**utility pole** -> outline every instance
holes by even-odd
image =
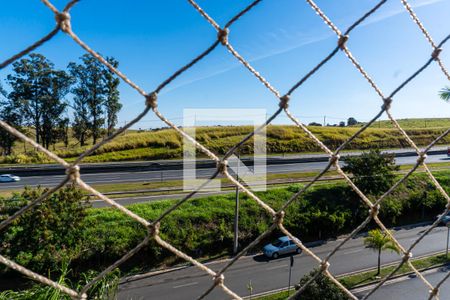
[[[450,227],[450,222],[448,222],[446,223],[447,229],[447,234],[446,249],[446,258],[448,258],[449,245],[449,241]]]
[[[324,128],[326,125],[326,116],[324,116],[323,123]]]
[[[239,226],[238,228],[239,216],[239,188],[240,187],[236,186],[236,194],[235,209],[234,228],[234,237],[233,250],[233,254],[237,254],[238,252],[238,234]],[[237,150],[237,164],[236,181],[239,182],[239,171],[240,157],[239,150]]]
[[[292,254],[290,257],[289,275],[288,286],[288,297],[290,294],[291,278],[292,268],[294,263],[294,259]]]

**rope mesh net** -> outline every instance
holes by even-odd
[[[234,49],[228,38],[233,24],[262,2],[259,0],[254,1],[232,18],[222,27],[212,18],[194,0],[187,0],[192,6],[217,32],[217,39],[205,50],[165,80],[151,92],[146,92],[80,39],[72,29],[70,11],[79,0],[72,0],[60,11],[48,0],[41,0],[54,14],[56,22],[55,28],[45,36],[0,64],[0,70],[49,41],[61,31],[140,94],[144,98],[145,108],[138,116],[108,137],[84,152],[71,164],[32,140],[6,123],[0,120],[0,126],[23,141],[30,144],[66,169],[66,176],[62,182],[28,204],[0,223],[1,231],[24,213],[37,205],[66,184],[72,183],[101,199],[142,225],[148,232],[143,241],[93,279],[79,290],[71,289],[34,272],[1,255],[0,262],[34,280],[60,290],[75,299],[86,299],[88,290],[106,275],[131,257],[152,240],[178,257],[190,263],[211,276],[212,284],[198,299],[203,299],[216,288],[220,288],[233,299],[242,298],[227,287],[224,274],[233,264],[272,232],[277,229],[295,241],[296,245],[317,262],[319,270],[311,279],[300,287],[290,298],[298,297],[321,273],[327,276],[351,299],[358,299],[352,292],[343,286],[329,270],[331,257],[349,240],[357,235],[370,221],[374,221],[384,233],[390,236],[400,250],[402,258],[400,263],[361,299],[367,299],[399,270],[405,264],[411,268],[429,291],[429,299],[437,299],[439,295],[439,287],[450,277],[450,272],[434,286],[411,264],[412,250],[441,220],[450,210],[450,198],[433,175],[425,162],[427,153],[434,145],[449,133],[448,129],[427,146],[421,150],[402,128],[392,114],[390,108],[396,94],[433,63],[437,63],[444,76],[450,81],[450,75],[439,56],[445,43],[450,39],[450,34],[437,44],[406,0],[400,0],[404,7],[431,47],[429,59],[415,72],[389,94],[385,94],[360,64],[347,45],[351,32],[388,1],[380,1],[343,32],[332,22],[316,3],[310,0],[305,0],[311,8],[336,35],[337,39],[336,47],[284,94],[277,90]],[[79,165],[84,158],[134,125],[151,111],[166,124],[188,140],[217,164],[217,169],[211,177],[193,191],[182,198],[156,219],[151,221],[144,219],[93,188],[80,178]],[[224,47],[258,80],[279,100],[279,108],[269,117],[265,123],[234,146],[221,158],[215,154],[174,124],[158,110],[157,102],[158,94],[176,78],[209,55],[214,49],[220,46]],[[160,225],[167,216],[204,187],[219,174],[223,175],[260,206],[274,221],[269,228],[226,263],[222,269],[216,272],[161,238],[159,231]],[[227,160],[239,147],[270,123],[283,113],[329,156],[329,161],[326,167],[289,199],[277,212],[228,173]],[[331,150],[323,143],[289,111],[288,105],[292,94],[339,52],[343,53],[379,96],[382,104],[380,110],[376,115],[335,150]],[[365,204],[369,212],[367,218],[338,244],[323,260],[287,230],[282,224],[286,208],[314,184],[333,166]],[[386,192],[377,199],[371,200],[354,184],[352,180],[339,166],[339,153],[352,141],[376,121],[385,112],[391,122],[417,154],[417,162]],[[412,175],[421,166],[436,188],[447,201],[443,214],[416,239],[409,248],[403,247],[385,226],[378,216],[380,205],[386,197]]]

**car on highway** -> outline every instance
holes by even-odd
[[[446,224],[450,222],[450,212],[446,214],[441,220],[438,225],[448,225]],[[436,219],[438,219],[443,215],[441,214],[440,214],[436,216]]]
[[[0,182],[15,182],[20,181],[20,177],[18,176],[13,175],[9,174],[3,174],[1,175],[0,176]]]
[[[447,150],[447,156],[449,156],[450,158],[450,147],[448,147]]]
[[[280,255],[295,253],[299,254],[303,251],[301,249],[297,247],[293,240],[286,236],[282,236],[272,243],[267,244],[263,248],[263,252],[266,257],[277,259]]]

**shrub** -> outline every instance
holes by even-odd
[[[328,277],[318,270],[312,270],[309,274],[302,277],[298,285],[296,285],[296,290],[298,290],[312,278],[317,275],[317,276],[299,295],[296,295],[294,299],[303,300],[315,300],[319,299],[336,300],[347,300],[348,296],[335,284],[331,281]],[[319,276],[316,274],[320,272]]]
[[[0,233],[0,248],[2,252],[20,264],[38,271],[45,271],[56,268],[61,261],[71,259],[79,254],[80,239],[83,229],[82,223],[86,213],[86,198],[81,191],[71,185],[58,191],[22,215],[7,227],[6,231]],[[10,199],[1,199],[0,206],[9,215],[20,207],[16,203],[27,204],[45,193],[48,189],[35,189],[25,188],[21,195],[16,195]]]

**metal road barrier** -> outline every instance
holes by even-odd
[[[421,166],[437,189],[448,201],[442,216],[446,215],[450,207],[450,198],[431,173],[426,164],[426,155],[430,148],[447,135],[448,129],[425,148],[421,149],[412,141],[393,116],[390,109],[397,93],[408,86],[416,77],[433,63],[437,63],[445,77],[450,81],[450,76],[439,56],[445,43],[450,39],[450,35],[438,43],[434,41],[406,0],[400,0],[404,7],[425,37],[427,43],[431,46],[430,56],[421,67],[390,93],[386,94],[382,91],[352,53],[347,45],[353,31],[388,1],[384,0],[379,2],[344,31],[340,30],[312,0],[305,0],[313,10],[337,36],[337,43],[335,48],[285,93],[280,92],[272,85],[243,57],[234,49],[228,38],[235,23],[263,1],[257,0],[252,2],[244,9],[222,26],[212,18],[193,0],[188,0],[193,7],[217,32],[217,37],[209,47],[165,80],[151,92],[147,92],[110,64],[101,56],[80,39],[72,29],[70,11],[77,4],[77,0],[71,0],[61,12],[48,0],[41,0],[54,14],[56,22],[55,28],[44,37],[0,64],[0,70],[46,43],[50,43],[53,37],[61,31],[129,85],[142,96],[145,107],[139,115],[125,126],[106,139],[98,143],[82,154],[71,164],[39,145],[29,138],[1,120],[0,126],[34,147],[65,168],[67,175],[63,181],[4,221],[0,225],[0,231],[4,229],[25,212],[33,208],[67,183],[73,183],[114,207],[146,228],[148,233],[143,241],[79,290],[71,289],[34,272],[1,255],[0,262],[35,280],[58,289],[76,299],[86,299],[86,292],[100,279],[131,257],[152,240],[164,248],[210,275],[213,280],[210,287],[198,298],[203,298],[216,288],[220,288],[232,298],[242,299],[226,286],[226,272],[238,259],[273,231],[277,229],[294,240],[304,253],[315,259],[320,270],[316,275],[323,274],[327,276],[352,299],[357,299],[355,295],[343,286],[329,270],[329,260],[347,241],[355,236],[373,219],[386,234],[389,234],[399,248],[403,258],[394,270],[380,281],[363,299],[367,299],[390,278],[403,265],[408,265],[423,282],[425,287],[429,289],[429,299],[438,297],[439,288],[450,275],[450,272],[434,286],[411,264],[410,260],[414,247],[440,222],[440,218],[424,231],[410,247],[406,249],[392,236],[378,216],[380,203]],[[135,124],[151,111],[161,120],[192,143],[201,151],[216,163],[217,168],[213,176],[194,191],[183,197],[174,205],[154,220],[146,220],[91,187],[80,178],[79,165],[84,158]],[[233,147],[221,158],[176,126],[158,110],[157,100],[159,92],[168,86],[176,78],[202,60],[207,60],[207,56],[218,47],[224,47],[258,80],[279,100],[279,107],[264,124]],[[159,232],[161,223],[170,214],[219,174],[222,174],[260,206],[272,217],[273,222],[269,229],[244,248],[219,271],[214,271],[161,238]],[[227,159],[244,143],[270,123],[282,113],[286,114],[293,123],[309,136],[329,157],[329,163],[314,179],[295,194],[277,211],[268,205],[228,173]],[[289,111],[288,105],[294,92],[301,88],[304,83],[336,55],[345,55],[378,95],[381,100],[381,108],[372,119],[335,150],[330,150]],[[369,213],[366,219],[356,228],[334,249],[322,259],[292,235],[283,225],[285,209],[326,173],[333,166],[367,206]],[[352,141],[376,121],[385,112],[393,125],[402,135],[418,157],[416,164],[382,196],[373,201],[358,189],[349,177],[339,166],[340,152]],[[291,298],[298,296],[315,278],[314,276],[298,290]]]

